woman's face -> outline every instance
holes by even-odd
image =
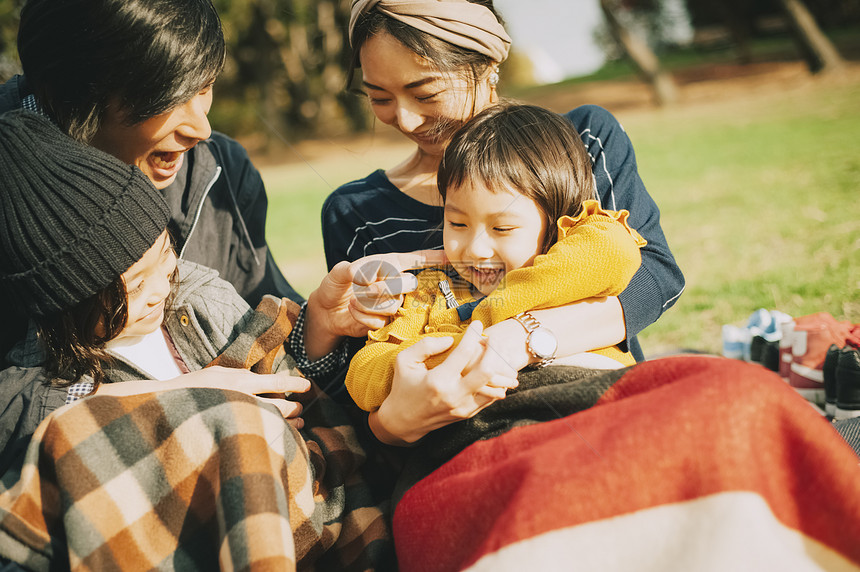
[[[208,138],[212,132],[207,116],[212,103],[212,88],[210,84],[187,102],[167,112],[133,125],[128,125],[124,120],[124,113],[114,108],[108,110],[97,133],[90,143],[94,146],[114,156],[128,164],[138,166],[158,189],[163,189],[173,182],[182,165],[185,153],[199,142]]]
[[[509,271],[531,265],[541,249],[547,229],[543,212],[534,200],[504,186],[491,189],[479,182],[466,181],[460,188],[449,189],[445,200],[443,238],[445,254],[458,274],[485,296],[503,284],[504,278]]]
[[[440,157],[454,130],[474,115],[493,103],[494,93],[485,76],[475,87],[465,73],[443,73],[436,69],[430,61],[417,55],[388,33],[381,33],[369,38],[361,49],[360,58],[364,88],[367,92],[372,110],[379,120],[395,128],[417,144],[422,152]]]
[[[125,327],[115,339],[142,336],[153,332],[160,327],[164,316],[165,302],[171,290],[171,280],[176,268],[177,260],[167,231],[165,231],[139,261],[130,267],[122,276],[126,289],[128,300],[128,318]]]

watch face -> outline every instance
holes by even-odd
[[[532,352],[538,357],[542,359],[548,359],[555,356],[557,349],[557,340],[553,332],[547,328],[540,327],[532,331],[528,339],[528,345]]]

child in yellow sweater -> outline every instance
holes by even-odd
[[[533,105],[499,104],[481,113],[456,132],[446,149],[438,173],[438,186],[444,202],[443,248],[454,272],[431,269],[418,274],[418,290],[406,296],[403,304],[389,324],[368,334],[368,343],[352,359],[345,383],[354,401],[365,411],[377,410],[390,391],[396,354],[427,336],[452,336],[457,343],[471,321],[479,320],[486,326],[514,317],[530,332],[538,325],[527,311],[555,307],[590,298],[613,296],[621,293],[641,264],[640,248],[647,242],[625,222],[629,213],[603,210],[596,200],[590,159],[573,125],[561,116]],[[631,354],[616,346],[591,351],[616,368],[635,363]],[[546,355],[538,354],[544,366],[552,360],[555,351],[551,346]],[[427,360],[428,368],[442,362],[447,352]]]

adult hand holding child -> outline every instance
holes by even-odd
[[[394,315],[403,303],[403,295],[413,291],[417,288],[417,280],[408,270],[444,265],[446,261],[444,252],[437,250],[425,250],[408,253],[394,253],[368,256],[352,262],[343,261],[338,264],[325,276],[320,285],[308,298],[308,317],[305,336],[307,353],[312,358],[327,354],[346,336],[363,337],[368,331],[380,328]]]
[[[496,401],[504,398],[507,390],[517,386],[517,371],[503,360],[482,336],[483,326],[480,322],[472,322],[457,345],[443,363],[428,369],[425,362],[431,357],[449,349],[454,341],[452,337],[426,338],[399,353],[396,359],[391,392],[378,409],[370,413],[369,424],[377,438],[389,444],[407,445],[415,442],[432,431],[456,421],[469,418]]]

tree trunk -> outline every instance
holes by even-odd
[[[752,17],[747,0],[712,0],[712,4],[726,26],[734,41],[738,58],[738,63],[745,65],[752,63],[751,39],[752,33]]]
[[[320,109],[317,119],[317,127],[324,132],[337,131],[339,126],[343,121],[343,112],[338,100],[338,95],[344,91],[346,83],[346,75],[341,62],[344,49],[344,39],[343,29],[339,27],[336,18],[337,2],[318,0],[317,9],[317,21],[321,37],[321,64],[318,93]]]
[[[809,67],[812,73],[832,72],[841,69],[845,62],[835,47],[823,33],[809,11],[801,0],[780,0],[792,26],[799,44]]]
[[[640,72],[652,87],[657,104],[661,106],[667,106],[677,101],[677,90],[672,77],[661,68],[659,60],[644,40],[632,34],[618,19],[615,12],[616,4],[610,0],[601,0],[600,5],[606,17],[609,28],[613,36],[633,62]]]
[[[276,85],[273,79],[277,72],[277,44],[268,32],[273,10],[271,4],[266,0],[258,0],[249,6],[250,12],[250,19],[247,37],[243,47],[241,64],[243,68],[243,73],[249,80],[256,97],[257,113],[268,128],[263,131],[264,136],[261,147],[261,151],[267,151],[271,142],[272,134],[283,132],[284,128],[276,95]]]

